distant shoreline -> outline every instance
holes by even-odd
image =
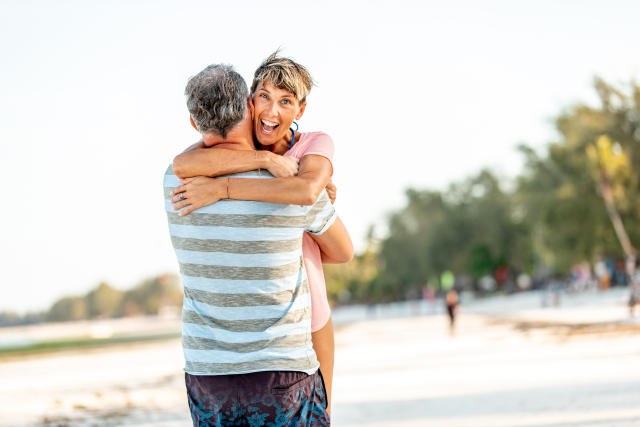
[[[11,347],[7,348],[0,348],[0,362],[22,356],[29,356],[46,355],[57,352],[116,346],[126,344],[133,344],[175,339],[180,337],[181,333],[167,333],[167,334],[105,338],[81,338],[58,340],[44,341],[24,346]]]

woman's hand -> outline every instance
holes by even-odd
[[[227,178],[217,179],[201,176],[191,178],[180,179],[182,186],[176,188],[171,192],[174,196],[171,200],[174,205],[174,210],[178,210],[186,206],[186,208],[179,213],[180,217],[186,215],[196,209],[216,202],[226,197],[227,191]]]
[[[334,204],[336,199],[337,192],[337,188],[333,183],[331,179],[330,179],[326,187],[325,187],[327,194],[330,199],[331,203]]]
[[[299,161],[297,158],[290,156],[283,156],[266,151],[263,152],[267,155],[266,169],[275,177],[288,177],[297,175]]]

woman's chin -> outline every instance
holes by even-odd
[[[277,142],[273,139],[269,139],[265,138],[257,137],[258,142],[262,145],[265,146],[271,146],[275,144]]]
[[[277,135],[275,132],[271,133],[257,132],[259,133],[255,136],[261,144],[267,146],[273,145],[277,143],[278,141],[282,139],[282,136]]]

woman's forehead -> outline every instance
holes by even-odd
[[[273,84],[268,80],[264,80],[257,85],[257,90],[263,90],[274,95],[283,96],[290,96],[297,99],[296,94],[291,91],[283,85],[281,86],[277,86]]]

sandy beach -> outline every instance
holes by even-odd
[[[640,426],[640,322],[630,318],[624,306],[625,290],[614,290],[604,296],[596,294],[564,297],[562,307],[540,308],[540,295],[532,294],[482,300],[463,306],[455,335],[449,334],[445,318],[437,307],[427,314],[427,308],[406,304],[367,312],[369,318],[339,326],[336,336],[336,365],[332,424],[338,426],[510,426],[516,427],[621,426]],[[67,350],[45,355],[0,359],[0,426],[190,426],[183,380],[180,339],[170,340],[96,348],[79,351]],[[349,316],[337,310],[336,318]]]

